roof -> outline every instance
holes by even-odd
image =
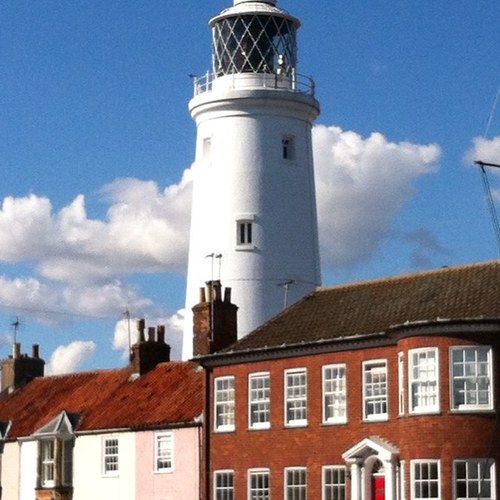
[[[37,378],[0,401],[0,422],[12,422],[7,439],[29,436],[46,425],[62,412],[79,415],[79,422],[76,428],[76,432],[126,429],[141,430],[193,424],[203,411],[204,378],[203,373],[196,364],[189,362],[166,362],[158,365],[151,371],[140,377],[132,377],[129,369],[107,370]]]
[[[385,332],[392,327],[404,324],[444,320],[500,319],[500,260],[464,266],[440,268],[442,269],[319,289],[286,310],[227,349],[227,353],[304,344]]]

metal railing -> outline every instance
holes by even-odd
[[[293,71],[288,74],[243,72],[239,73],[223,74],[208,72],[202,76],[191,75],[193,80],[195,96],[215,90],[219,87],[225,89],[229,88],[238,89],[246,88],[250,89],[261,88],[283,90],[305,94],[315,97],[315,81],[310,77],[299,74]]]

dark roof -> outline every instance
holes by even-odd
[[[68,375],[36,378],[28,384],[0,400],[0,422],[13,422],[7,437],[11,439],[30,435],[48,423],[63,411],[80,416],[76,431],[89,431],[131,429],[138,430],[192,424],[203,411],[204,380],[203,373],[196,364],[189,362],[168,362],[161,364],[141,377],[133,377],[130,370],[124,369],[77,373]]]
[[[439,319],[454,320],[495,318],[500,320],[500,260],[465,266],[444,268],[436,270],[319,289],[289,308],[230,347],[225,351],[236,353],[274,347],[313,343],[318,341],[386,332],[389,328],[406,323],[428,322]]]

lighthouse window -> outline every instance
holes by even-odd
[[[285,136],[282,140],[282,158],[286,160],[294,160],[295,155],[294,146],[294,138],[291,136]]]
[[[255,216],[252,214],[239,214],[235,216],[236,220],[236,243],[237,249],[246,250],[254,248],[254,224],[253,224]]]
[[[211,156],[211,137],[207,137],[203,139],[203,160],[208,161],[210,160]]]
[[[247,245],[252,243],[252,222],[248,221],[238,221],[238,245]]]

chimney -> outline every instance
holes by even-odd
[[[199,303],[193,307],[193,356],[199,356],[213,353],[222,350],[237,341],[237,306],[231,303],[231,288],[225,288],[224,293],[224,298],[222,298],[222,290],[221,281],[207,281],[206,287],[200,289]]]
[[[142,319],[137,322],[138,334],[138,341],[131,347],[130,367],[133,373],[143,375],[156,367],[157,364],[170,361],[170,347],[165,341],[165,327],[161,325],[157,327],[148,327],[148,337],[146,341],[144,334],[145,328],[145,321]]]
[[[13,346],[12,356],[6,359],[1,362],[2,371],[1,390],[2,392],[6,390],[12,391],[28,383],[36,377],[40,377],[44,375],[44,369],[45,361],[39,357],[39,347],[37,344],[33,345],[31,358],[27,354],[21,355],[21,345],[16,342]]]

